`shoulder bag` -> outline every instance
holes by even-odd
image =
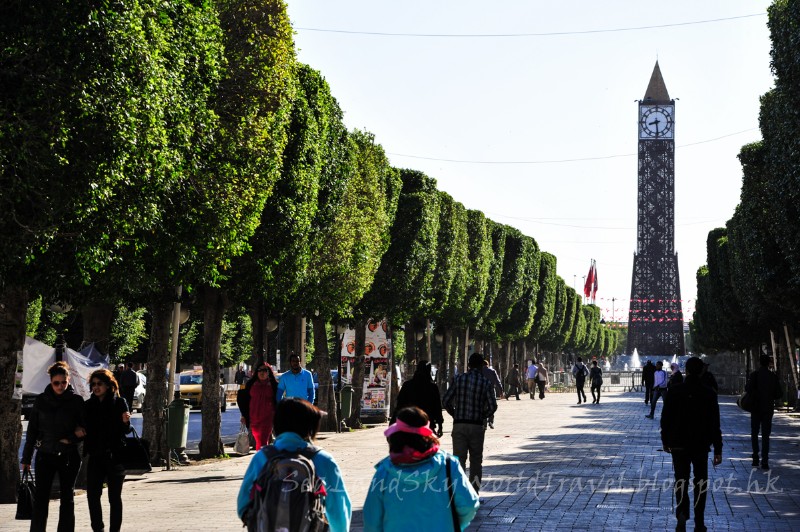
[[[135,428],[131,427],[133,437],[123,437],[120,446],[113,453],[114,460],[122,466],[126,474],[137,475],[148,473],[152,471],[149,458],[149,442],[139,438]]]
[[[15,519],[20,520],[31,520],[34,506],[35,492],[35,483],[29,470],[25,470],[21,478],[17,484],[17,506]]]

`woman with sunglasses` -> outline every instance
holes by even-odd
[[[74,487],[81,461],[76,445],[85,435],[84,401],[69,384],[69,366],[63,362],[57,362],[48,368],[50,383],[35,401],[29,423],[21,462],[24,470],[29,472],[35,449],[36,496],[30,528],[31,532],[44,532],[47,526],[50,492],[55,475],[59,475],[60,495],[60,505],[58,531],[73,531],[75,527],[74,506]]]
[[[87,495],[92,531],[105,531],[102,512],[101,501],[104,481],[107,485],[110,514],[110,531],[115,532],[121,529],[123,507],[121,495],[125,472],[122,466],[114,459],[114,452],[120,447],[123,436],[131,431],[130,422],[131,417],[126,400],[119,396],[119,385],[113,374],[108,369],[99,369],[91,373],[89,378],[92,394],[85,404],[86,410],[86,435],[83,453],[89,457],[87,469]]]
[[[257,450],[270,443],[276,406],[277,381],[270,365],[262,362],[258,367],[255,375],[245,384],[245,388],[239,391],[237,395],[237,401],[241,414],[241,421],[247,426],[254,438]]]

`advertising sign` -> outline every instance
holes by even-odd
[[[392,350],[391,341],[387,336],[388,327],[385,319],[379,321],[371,320],[367,324],[365,332],[365,359],[363,388],[361,402],[361,417],[388,417],[389,407]],[[341,348],[342,384],[350,384],[356,359],[355,354],[355,329],[348,329],[344,334]]]

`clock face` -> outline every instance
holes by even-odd
[[[668,140],[673,138],[674,133],[673,106],[640,106],[640,114],[639,139],[663,139]]]

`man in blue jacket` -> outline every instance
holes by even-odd
[[[278,382],[277,395],[277,401],[279,402],[285,397],[297,397],[306,400],[310,403],[314,404],[315,393],[312,373],[300,366],[300,356],[293,353],[289,356],[290,371],[282,374]]]

